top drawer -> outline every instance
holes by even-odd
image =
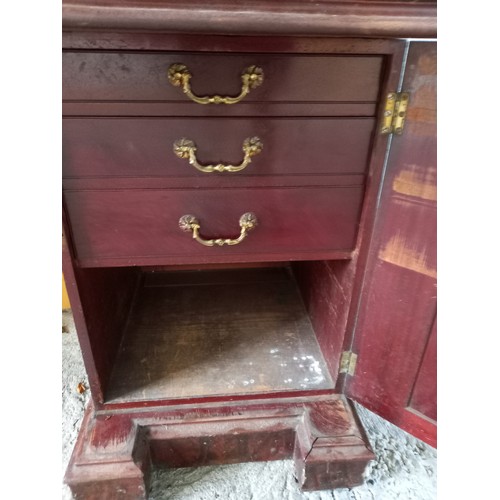
[[[167,74],[170,66],[174,64],[184,64],[192,75],[190,82],[192,93],[198,96],[238,96],[242,89],[241,73],[250,66],[256,66],[263,70],[263,82],[243,98],[241,102],[375,102],[377,98],[383,58],[379,56],[232,54],[154,53],[67,51],[63,53],[63,100],[117,101],[172,101],[189,102],[199,107],[185,95],[180,87],[175,87],[169,82]]]

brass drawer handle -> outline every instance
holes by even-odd
[[[215,245],[221,246],[226,245],[237,245],[245,238],[250,230],[256,227],[257,223],[257,217],[252,213],[244,213],[239,220],[239,224],[241,229],[239,237],[235,239],[226,239],[220,238],[207,240],[199,236],[200,224],[197,218],[193,215],[185,215],[180,218],[179,223],[179,227],[186,232],[192,231],[194,239],[203,245],[211,247]]]
[[[214,165],[202,165],[198,163],[196,156],[196,146],[194,142],[185,138],[180,139],[174,142],[173,147],[174,154],[182,159],[188,159],[190,164],[200,171],[209,173],[214,171],[221,172],[237,172],[242,170],[248,166],[251,162],[251,157],[260,153],[263,148],[263,144],[258,137],[253,137],[244,139],[242,147],[244,154],[244,159],[240,164],[235,166],[231,165],[218,164]]]
[[[168,70],[168,79],[173,86],[182,87],[183,92],[193,101],[200,104],[222,104],[234,104],[242,100],[251,90],[256,88],[263,83],[264,75],[263,70],[256,66],[251,66],[245,69],[241,74],[242,86],[241,93],[235,97],[224,97],[217,95],[200,97],[192,93],[189,80],[193,77],[186,65],[177,63],[170,66]]]

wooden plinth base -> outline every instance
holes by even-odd
[[[294,458],[297,480],[304,491],[356,486],[362,483],[364,470],[368,462],[375,458],[367,439],[351,404],[343,396],[333,395],[304,400],[270,401],[264,402],[199,405],[195,408],[180,407],[122,412],[95,412],[91,406],[87,409],[77,442],[64,479],[77,499],[145,499],[148,495],[151,464],[163,464],[169,467],[184,467]]]

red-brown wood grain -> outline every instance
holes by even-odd
[[[433,325],[423,357],[421,365],[414,386],[409,407],[417,411],[432,420],[437,421],[437,322],[435,318]]]
[[[419,409],[427,408],[432,414],[419,416],[412,408],[412,391],[428,346],[433,346],[431,337],[436,310],[436,44],[429,42],[414,42],[410,47],[403,89],[410,92],[410,107],[403,137],[394,137],[378,212],[354,335],[353,351],[359,354],[355,377],[347,379],[346,391],[348,395],[374,411],[431,444],[436,445],[435,422],[432,418],[436,394],[434,382],[428,377],[428,385],[418,385]],[[429,374],[433,358],[424,361]]]
[[[77,498],[96,499],[104,497],[108,499],[123,498],[138,499],[147,497],[149,474],[152,464],[180,467],[293,458],[299,483],[304,490],[355,486],[363,482],[363,472],[367,464],[374,456],[352,406],[341,395],[327,397],[299,398],[289,400],[217,405],[213,404],[200,408],[193,406],[157,411],[118,413],[94,413],[92,406],[87,411],[65,478]]]
[[[173,0],[164,0],[160,2],[145,2],[137,0],[125,3],[114,0],[64,0],[63,5],[63,30],[74,30],[103,29],[107,31],[159,31],[197,33],[220,33],[232,35],[254,34],[261,35],[273,34],[349,36],[416,37],[436,37],[436,1],[392,0],[382,2],[367,0],[356,1],[348,0],[327,0],[317,3],[294,0],[280,1],[259,0],[250,2],[222,0],[203,5],[202,15],[192,15],[201,5],[197,2],[177,2]]]
[[[260,175],[262,176],[210,175],[201,173],[197,176],[173,177],[145,176],[135,177],[96,177],[64,178],[62,182],[64,192],[87,190],[147,190],[151,189],[164,190],[185,189],[194,190],[213,189],[228,190],[237,187],[241,189],[293,188],[315,188],[327,186],[336,187],[359,187],[363,185],[366,177],[364,174],[320,175],[304,175],[300,174],[294,175],[272,176]]]
[[[107,260],[120,258],[129,265],[145,265],[148,257],[160,257],[166,262],[174,258],[178,264],[232,261],[234,257],[243,255],[246,261],[271,260],[291,260],[305,253],[343,251],[352,251],[356,238],[359,213],[363,192],[363,186],[350,187],[242,189],[238,188],[223,191],[216,189],[193,190],[189,189],[165,190],[154,189],[142,190],[118,190],[66,191],[65,196],[77,258],[83,264],[88,259],[99,260],[102,267]],[[255,213],[259,223],[241,243],[235,246],[219,246],[207,247],[192,239],[192,232],[184,232],[179,227],[179,219],[188,213],[197,217],[201,226],[200,234],[206,239],[221,238],[234,238],[240,235],[239,218],[247,212]]]
[[[371,292],[363,309],[371,320],[365,323],[361,317],[358,323],[360,330],[356,331],[356,335],[362,334],[363,338],[358,340],[355,336],[355,351],[358,355],[358,368],[362,376],[356,377],[348,386],[353,396],[363,395],[363,402],[381,400],[388,405],[397,406],[409,406],[411,393],[430,332],[435,311],[435,291],[433,279],[409,270],[401,269],[392,264],[381,262],[376,267],[373,278],[384,279],[384,286],[379,285],[376,290]],[[389,313],[388,305],[393,305]]]
[[[375,122],[374,118],[309,118],[305,119],[289,118],[230,118],[226,119],[196,118],[173,118],[67,118],[63,120],[63,177],[137,176],[188,177],[215,177],[226,176],[234,179],[234,187],[241,187],[241,177],[265,175],[365,174]],[[256,136],[260,138],[263,148],[246,168],[239,172],[208,173],[200,172],[185,159],[178,158],[174,153],[173,146],[176,141],[186,138],[195,143],[197,161],[203,165],[225,164],[238,166],[243,161],[244,155],[242,148],[244,140]]]
[[[430,443],[435,441],[433,369],[435,365],[435,225],[434,124],[435,70],[432,44],[411,45],[405,85],[411,93],[406,135],[394,138],[382,192],[384,157],[391,140],[376,131],[386,93],[396,89],[403,60],[404,40],[372,38],[385,34],[433,33],[435,2],[324,1],[320,6],[302,2],[210,2],[204,16],[194,15],[193,4],[164,1],[151,5],[102,0],[63,1],[64,185],[66,242],[65,272],[93,398],[66,477],[74,492],[85,498],[116,498],[118,490],[132,498],[145,498],[151,461],[181,466],[294,457],[299,484],[306,490],[357,485],[372,454],[351,406],[337,392],[345,390],[371,409]],[[335,386],[290,392],[277,384],[275,392],[202,395],[189,386],[190,396],[169,400],[168,390],[153,391],[147,399],[103,403],[134,299],[140,274],[146,273],[149,286],[184,286],[210,274],[207,269],[236,266],[263,264],[264,269],[238,270],[245,304],[258,315],[250,335],[256,341],[265,334],[266,315],[257,306],[263,297],[251,290],[247,278],[277,272],[268,266],[273,262],[290,262],[302,294],[306,312]],[[235,106],[195,104],[168,83],[166,71],[172,62],[184,62],[193,73],[192,86],[195,94],[238,94],[241,69],[254,63],[264,68],[264,83]],[[172,141],[183,136],[195,141],[200,163],[240,162],[244,137],[261,136],[265,150],[240,174],[203,174],[172,155]],[[206,296],[192,307],[169,307],[154,292],[138,319],[166,338],[178,312],[192,309],[191,323],[207,324]],[[190,212],[200,219],[203,238],[238,236],[238,218],[247,210],[256,213],[260,223],[239,246],[206,248],[178,228],[179,217]],[[337,376],[341,351],[352,349],[359,354],[356,376]],[[137,384],[125,361],[117,375]],[[164,359],[155,352],[151,358],[161,372]],[[280,311],[278,292],[267,311]],[[208,338],[218,352],[230,347]],[[358,38],[317,37],[349,33]],[[174,272],[185,267],[202,271],[183,274]],[[203,342],[192,349],[199,361]],[[168,365],[169,380],[177,367]],[[267,33],[281,36],[240,36]]]
[[[159,32],[154,33],[108,32],[96,30],[88,31],[72,30],[62,32],[62,48],[70,51],[81,50],[132,51],[158,51],[216,53],[290,54],[355,55],[369,55],[392,54],[401,44],[401,40],[367,37],[360,38],[348,37],[337,38],[312,36],[314,37],[275,36],[257,37],[240,35],[236,37],[230,37],[213,34],[199,35],[187,33]]]
[[[242,87],[241,74],[247,67],[256,66],[264,71],[263,83],[244,97],[245,102],[264,101],[269,103],[274,102],[304,101],[309,102],[338,101],[376,101],[382,63],[381,56],[350,57],[346,56],[318,56],[246,54],[190,54],[170,52],[163,53],[105,52],[68,52],[63,52],[63,100],[182,101],[197,107],[208,106],[191,102],[180,87],[175,87],[168,81],[167,74],[170,65],[180,63],[186,65],[192,76],[190,83],[192,92],[199,96],[238,96]],[[223,104],[208,104],[212,106],[227,107]]]
[[[70,248],[68,248],[67,239],[63,237],[63,271],[72,308],[73,315],[93,400],[97,407],[103,403],[105,391],[122,336],[122,330],[126,322],[135,290],[138,284],[138,270],[131,268],[117,268],[83,269],[76,265]],[[66,225],[65,233],[70,233]]]
[[[331,260],[321,260],[323,261],[294,262],[293,267],[301,292],[325,360],[332,376],[336,380],[339,369],[340,360],[345,332],[346,317],[349,309],[349,297],[348,292],[344,290],[342,281],[339,277],[339,269],[348,267],[352,264],[350,260],[345,261]]]
[[[383,166],[387,148],[388,137],[374,133],[373,142],[367,176],[366,187],[356,246],[349,259],[341,260],[324,260],[294,263],[293,267],[320,344],[331,372],[338,374],[342,351],[350,351],[352,338],[351,333],[356,321],[356,313],[359,307],[359,293],[363,284],[363,277],[369,253],[369,245],[373,230],[377,211],[379,187],[384,175]],[[391,54],[388,58],[384,79],[381,83],[381,95],[383,96],[397,87],[403,58],[403,42],[391,47]],[[344,392],[345,374],[339,374],[337,378],[337,392]],[[383,110],[379,109],[379,120]]]
[[[205,117],[209,118],[230,117],[238,118],[245,117],[253,118],[258,117],[309,117],[313,118],[326,117],[373,117],[376,113],[377,101],[349,102],[323,102],[319,103],[299,102],[248,102],[242,101],[236,106],[197,106],[190,102],[176,101],[64,101],[62,105],[63,116],[68,117],[167,117],[172,116],[185,118],[190,117]]]

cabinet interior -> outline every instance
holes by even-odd
[[[107,351],[104,360],[95,362],[105,405],[204,398],[251,397],[268,394],[290,395],[331,393],[335,388],[343,336],[343,330],[335,331],[335,319],[341,319],[342,300],[325,310],[322,298],[334,294],[339,282],[335,277],[348,261],[315,261],[278,264],[261,263],[253,267],[186,269],[149,267],[111,268],[79,268],[83,275],[109,279],[107,290],[108,309],[101,317],[113,315],[121,320],[119,328],[107,329],[104,321],[88,325],[88,333],[95,352]],[[108,297],[114,293],[122,298],[113,302]],[[343,290],[337,290],[340,299],[343,295]]]

